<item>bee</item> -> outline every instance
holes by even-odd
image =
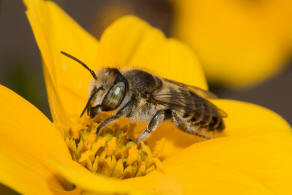
[[[172,121],[180,130],[207,139],[212,138],[201,133],[208,131],[222,131],[225,127],[223,118],[227,116],[225,112],[218,108],[207,99],[217,97],[210,92],[197,87],[188,85],[154,75],[142,70],[132,69],[102,68],[97,74],[81,61],[74,57],[62,51],[62,54],[78,62],[90,72],[93,78],[89,88],[90,94],[85,107],[81,114],[81,118],[85,111],[91,118],[95,117],[98,113],[105,111],[116,111],[114,115],[106,119],[97,127],[96,131],[97,135],[101,129],[109,123],[121,117],[127,117],[136,121],[143,121],[148,123],[147,127],[137,138],[136,143],[143,141],[150,136],[151,132],[155,130],[162,121]]]

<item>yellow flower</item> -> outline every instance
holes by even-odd
[[[142,144],[141,148],[148,154],[159,155],[162,160],[159,168],[144,176],[127,179],[115,179],[98,174],[94,174],[77,162],[73,161],[65,141],[67,128],[79,128],[80,124],[74,119],[81,111],[87,96],[87,86],[91,76],[75,62],[61,55],[59,50],[63,50],[85,61],[92,68],[97,70],[103,66],[116,66],[120,67],[133,66],[145,69],[162,76],[197,86],[206,89],[207,87],[201,67],[192,53],[185,45],[172,39],[166,39],[160,31],[153,28],[137,18],[129,16],[119,19],[106,30],[99,42],[93,38],[72,20],[67,14],[51,1],[26,0],[27,14],[43,57],[45,77],[52,114],[54,122],[50,122],[39,110],[22,98],[4,86],[0,86],[0,106],[1,110],[0,125],[0,163],[1,167],[0,182],[24,194],[78,194],[82,193],[113,194],[231,194],[287,194],[291,194],[290,180],[292,175],[291,162],[292,164],[291,128],[282,118],[275,113],[259,106],[237,101],[225,100],[214,100],[214,103],[228,113],[225,132],[212,140],[201,141],[196,137],[177,130],[173,125],[166,123],[157,129],[149,139],[150,149]],[[132,163],[138,155],[134,148],[129,153],[128,163]],[[116,141],[110,141],[110,148],[107,152],[111,154],[117,145]],[[93,140],[88,134],[87,141]]]
[[[269,78],[277,73],[284,68],[291,52],[292,30],[292,1],[286,0],[265,0],[259,1],[241,0],[235,1],[215,0],[182,0],[174,0],[175,7],[176,19],[174,27],[175,34],[181,39],[190,44],[199,57],[205,69],[207,76],[211,81],[220,83],[230,87],[249,87]]]

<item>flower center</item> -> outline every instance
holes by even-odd
[[[100,113],[98,116],[93,119],[84,116],[82,119],[77,119],[77,124],[72,125],[72,128],[65,132],[65,141],[71,153],[72,159],[78,162],[92,172],[101,174],[112,177],[121,178],[121,179],[145,175],[160,166],[160,160],[152,154],[150,147],[146,143],[142,142],[137,145],[134,141],[139,135],[131,125],[122,125],[121,123],[109,124],[100,131],[98,135],[95,133],[98,126],[106,117]]]

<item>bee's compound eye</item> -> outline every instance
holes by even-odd
[[[105,111],[113,110],[119,106],[124,97],[125,93],[125,83],[123,82],[118,82],[111,88],[105,97],[102,103],[102,109]]]

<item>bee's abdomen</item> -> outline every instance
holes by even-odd
[[[201,129],[206,129],[212,131],[216,130],[218,131],[222,131],[225,127],[224,122],[217,109],[215,105],[214,105],[210,102],[200,97],[197,96],[193,98],[195,108],[193,108],[194,112],[189,117],[189,122],[193,125],[198,127]]]
[[[213,130],[221,131],[224,130],[225,127],[223,119],[220,117],[213,117],[213,118],[211,122],[210,124],[209,122],[208,129],[212,131]]]

